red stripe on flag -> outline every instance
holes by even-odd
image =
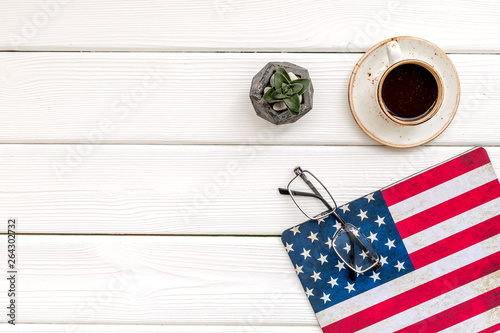
[[[409,309],[466,284],[500,269],[500,252],[493,254],[428,282],[377,304],[322,328],[324,333],[343,332],[353,332],[357,331]]]
[[[492,181],[444,202],[422,212],[409,217],[396,223],[396,226],[400,234],[403,239],[419,232],[447,220],[492,200],[500,196],[500,186],[498,179]]]
[[[484,148],[477,148],[470,152],[439,165],[396,184],[382,191],[382,194],[388,207],[404,200],[450,180],[486,164],[490,162],[489,158]]]
[[[497,324],[486,329],[479,332],[477,333],[492,333],[499,332],[500,330],[500,323],[498,324]]]
[[[423,332],[438,332],[487,311],[500,305],[500,287],[499,287],[492,290],[453,307],[448,309],[433,316],[402,329],[395,332],[400,333]]]
[[[409,254],[410,258],[415,269],[418,269],[450,255],[473,245],[500,233],[500,215],[496,216],[464,230],[421,249]]]

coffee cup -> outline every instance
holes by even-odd
[[[391,41],[385,45],[389,61],[388,67],[382,72],[376,85],[377,89],[377,98],[379,106],[387,118],[399,124],[407,126],[414,126],[425,122],[432,118],[438,111],[443,101],[444,91],[442,80],[436,70],[429,64],[421,60],[412,58],[404,58],[402,54],[401,49],[397,41]]]

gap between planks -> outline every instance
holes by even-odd
[[[0,22],[0,48],[11,50],[35,50],[120,51],[168,50],[249,51],[364,51],[380,40],[400,35],[412,35],[431,40],[449,52],[499,52],[499,30],[497,20],[500,9],[497,3],[491,1],[471,2],[466,1],[436,2],[431,0],[412,2],[375,0],[368,3],[361,1],[310,1],[290,0],[287,6],[263,0],[248,2],[236,0],[232,1],[210,1],[184,0],[164,2],[160,1],[132,1],[102,0],[91,3],[60,1],[59,5],[48,6],[35,0],[3,0],[0,4],[0,11],[4,16]],[[279,17],[271,14],[276,11],[280,12]],[[296,27],[301,27],[300,34],[296,33]]]

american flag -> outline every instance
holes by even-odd
[[[380,255],[382,266],[378,271],[369,271],[357,276],[354,281],[349,279],[347,267],[334,252],[331,241],[340,224],[331,216],[323,221],[308,221],[285,231],[282,236],[283,243],[323,331],[327,333],[338,332],[500,332],[500,185],[484,148],[476,148],[452,159],[338,208],[338,212],[347,222],[356,226],[370,239]]]

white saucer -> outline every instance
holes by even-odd
[[[453,64],[446,54],[435,45],[423,39],[412,37],[396,37],[382,41],[374,46],[362,56],[354,68],[349,83],[349,103],[352,114],[359,127],[370,137],[374,140],[385,145],[398,148],[408,148],[422,145],[432,140],[441,134],[451,122],[458,108],[460,96],[460,85],[457,72]],[[444,94],[442,105],[433,118],[421,124],[413,126],[400,125],[390,119],[384,114],[377,101],[376,89],[377,79],[389,66],[389,59],[384,45],[392,41],[398,41],[403,58],[419,59],[433,66],[443,80]]]

